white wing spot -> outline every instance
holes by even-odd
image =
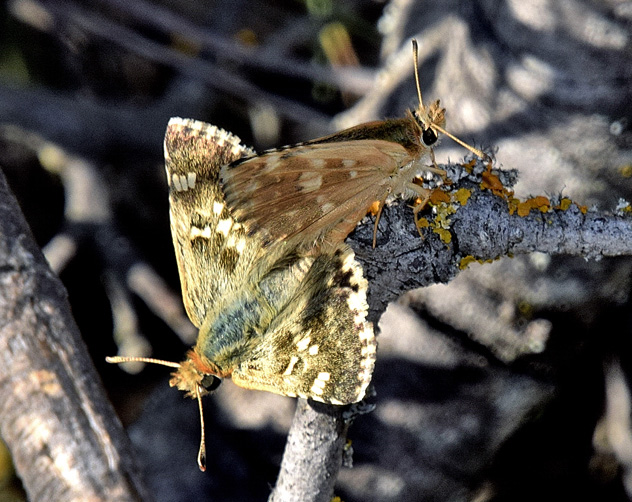
[[[353,292],[349,294],[347,302],[350,309],[354,312],[366,312],[367,308],[368,308],[364,294],[363,294]]]
[[[361,341],[368,341],[373,339],[374,338],[374,334],[372,329],[369,325],[365,325],[365,328],[361,331],[359,333],[359,337]]]
[[[352,159],[344,159],[342,162],[343,167],[348,168],[350,168],[356,165],[357,163],[357,161]],[[353,171],[356,175],[357,173],[358,172]],[[353,177],[355,177],[355,175],[350,176]]]
[[[290,362],[283,375],[291,375],[295,365],[299,360],[300,359],[296,356],[292,356]]]
[[[322,183],[322,177],[320,174],[308,171],[301,174],[299,178],[298,184],[302,190],[307,191],[312,191],[316,190],[321,187]],[[317,160],[322,160],[321,158]]]
[[[229,233],[231,229],[233,221],[232,219],[228,218],[229,219],[220,220],[217,225],[216,230],[216,232],[223,234],[226,237]]]
[[[209,226],[208,225],[203,228],[202,230],[201,228],[192,226],[190,230],[190,237],[192,240],[199,237],[207,239],[210,239],[211,235],[211,230]]]
[[[187,182],[189,189],[193,189],[195,185],[196,181],[196,173],[194,172],[189,172],[187,175]]]
[[[314,384],[310,389],[310,391],[314,394],[319,395],[323,394],[323,388],[320,387],[316,385],[316,382],[320,382],[317,380],[316,379]]]
[[[320,372],[317,377],[317,380],[328,381],[329,381],[331,376],[330,373],[326,372]]]
[[[310,390],[313,394],[322,395],[325,387],[330,378],[330,373],[326,372],[320,372],[316,378]]]
[[[361,355],[365,358],[374,357],[376,353],[376,346],[374,345],[368,345],[361,348]]]
[[[184,191],[188,190],[187,179],[184,175],[180,175],[180,184],[182,188],[183,192]]]
[[[313,345],[311,346],[310,346],[308,351],[310,355],[315,356],[313,355],[317,355],[319,350],[317,345]]]
[[[308,336],[296,343],[297,348],[299,351],[303,351],[307,349],[311,340],[312,339]]]
[[[236,248],[236,247],[238,243],[238,238],[234,233],[230,233],[227,237],[227,242],[226,240],[225,246],[228,248]]]
[[[356,172],[358,171],[352,170],[350,171],[349,172],[349,177],[352,179],[356,178],[358,173]]]
[[[177,174],[173,174],[172,177],[172,182],[177,192],[184,190],[180,182],[180,178]]]
[[[224,208],[225,204],[217,201],[214,201],[213,204],[212,210],[215,215],[219,216],[222,212]]]
[[[245,249],[246,245],[246,241],[243,239],[239,239],[236,244],[235,247],[236,251],[240,254],[242,254]]]

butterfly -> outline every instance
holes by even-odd
[[[372,375],[376,354],[376,342],[372,324],[367,319],[367,282],[352,250],[345,244],[297,249],[291,242],[282,240],[270,245],[262,234],[247,231],[242,221],[229,210],[219,182],[220,167],[252,152],[240,144],[239,138],[210,124],[188,119],[171,118],[165,136],[165,164],[169,188],[171,230],[186,312],[199,331],[196,344],[182,363],[176,363],[149,358],[117,357],[106,358],[110,362],[142,361],[161,364],[176,368],[169,383],[198,401],[203,431],[197,463],[205,470],[205,445],[201,397],[215,390],[224,378],[230,377],[239,386],[339,405],[357,402],[363,398]]]
[[[426,171],[444,174],[436,165],[432,148],[438,139],[438,132],[446,135],[482,158],[488,157],[482,152],[466,144],[445,130],[445,111],[438,100],[426,107],[423,103],[418,74],[418,43],[413,39],[413,61],[419,104],[418,110],[409,110],[405,117],[371,122],[355,126],[322,138],[266,151],[258,155],[246,156],[221,167],[221,184],[230,211],[250,233],[256,232],[265,236],[267,243],[285,241],[299,249],[308,249],[319,243],[334,244],[342,242],[364,216],[375,201],[380,203],[374,231],[374,247],[379,216],[387,198],[401,194],[406,198],[419,197],[423,200],[414,210],[415,217],[428,199],[428,192],[412,180]],[[428,155],[435,167],[423,164],[423,159]]]

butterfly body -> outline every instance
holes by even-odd
[[[234,215],[239,218],[250,233],[259,233],[267,238],[266,244],[287,240],[300,249],[306,249],[320,243],[334,246],[343,241],[376,201],[383,203],[389,196],[402,195],[409,197],[424,192],[411,181],[423,172],[436,170],[423,164],[423,158],[430,153],[430,145],[436,142],[437,136],[429,124],[444,126],[444,111],[436,101],[430,107],[407,113],[404,118],[370,122],[349,128],[334,134],[299,144],[268,151],[232,162],[221,168],[221,182],[228,206]]]
[[[367,321],[366,291],[368,286],[350,248],[345,244],[303,253],[284,240],[268,246],[263,235],[249,232],[239,219],[229,210],[219,183],[219,167],[248,153],[234,136],[207,124],[191,120],[171,119],[165,139],[166,170],[170,186],[170,208],[172,232],[187,314],[200,331],[196,345],[174,374],[171,383],[194,398],[200,389],[217,386],[216,378],[230,377],[240,386],[337,404],[355,402],[363,397],[373,370],[376,345],[371,323]]]

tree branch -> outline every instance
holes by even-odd
[[[140,480],[129,442],[104,392],[70,312],[65,289],[51,271],[37,246],[2,173],[0,173],[0,267],[2,283],[0,290],[0,380],[0,400],[3,404],[0,413],[0,431],[12,453],[16,468],[31,501],[63,500],[68,501],[100,500],[121,501],[147,501],[151,498]]]
[[[350,241],[371,285],[369,304],[373,313],[383,312],[388,303],[407,291],[437,283],[447,283],[472,261],[486,262],[500,257],[536,252],[558,255],[580,256],[589,259],[632,254],[632,220],[625,210],[609,213],[586,209],[562,197],[552,198],[540,197],[521,202],[514,198],[511,189],[516,181],[516,173],[512,171],[493,171],[492,177],[497,177],[499,183],[492,187],[484,183],[483,179],[489,179],[490,173],[480,160],[472,167],[456,164],[442,165],[452,183],[442,189],[445,201],[435,204],[425,217],[428,226],[422,229],[423,241],[414,226],[412,210],[402,201],[395,202],[383,213],[378,232],[377,247],[372,249],[373,227],[371,217],[351,235]]]
[[[349,239],[370,283],[369,299],[370,319],[375,325],[389,303],[407,291],[432,284],[449,282],[472,261],[490,261],[502,256],[539,251],[544,253],[574,255],[592,259],[608,256],[632,254],[632,219],[622,214],[587,212],[569,200],[552,202],[544,197],[522,202],[514,199],[511,189],[517,178],[514,171],[491,171],[481,160],[472,165],[451,164],[443,166],[450,181],[436,203],[426,217],[428,222],[421,239],[414,225],[412,209],[399,200],[383,211],[380,222],[376,249],[372,247],[374,217],[368,217],[359,225]],[[342,448],[347,429],[340,413],[335,413],[335,407],[314,408],[303,402],[299,402],[288,440],[278,481],[271,501],[294,500],[317,501],[329,500],[333,495],[333,484],[341,462]]]

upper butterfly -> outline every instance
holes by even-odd
[[[266,151],[261,154],[242,158],[221,168],[221,181],[227,204],[233,214],[245,227],[249,234],[257,233],[266,239],[267,244],[283,240],[300,249],[309,249],[316,243],[336,244],[343,241],[367,213],[374,201],[379,201],[381,210],[387,198],[392,195],[427,198],[427,191],[411,181],[425,171],[444,172],[421,162],[424,156],[429,153],[434,164],[434,156],[431,148],[437,141],[439,132],[447,135],[482,158],[486,157],[484,153],[466,144],[444,130],[445,111],[437,100],[428,107],[424,106],[420,89],[417,64],[417,43],[413,39],[413,58],[419,105],[418,110],[409,110],[404,118],[365,123],[319,139]]]

